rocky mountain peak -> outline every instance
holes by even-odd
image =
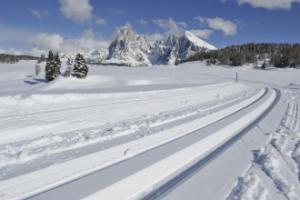
[[[133,31],[131,27],[130,26],[126,26],[121,28],[118,32],[116,37],[110,45],[109,48],[108,62],[120,62],[120,64],[129,65],[151,65],[151,64],[148,58],[148,54],[150,53],[151,47],[149,41],[143,36],[139,35]]]
[[[196,36],[192,33],[188,31],[183,31],[181,35],[176,34],[172,34],[164,39],[159,39],[154,42],[150,43],[148,39],[145,36],[137,34],[130,26],[124,26],[118,31],[116,36],[110,45],[107,60],[103,61],[107,64],[111,64],[133,66],[147,66],[157,64],[174,64],[178,60],[185,59],[194,54],[200,52],[215,49],[215,47],[204,41]]]

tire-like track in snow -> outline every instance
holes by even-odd
[[[112,166],[100,170],[60,186],[36,195],[31,197],[31,199],[58,199],[62,197],[65,199],[81,199],[109,186],[153,164],[168,157],[169,156],[203,139],[212,133],[222,128],[252,111],[266,100],[270,95],[269,89],[262,97],[243,109],[224,118],[215,123],[200,129],[180,138],[131,158],[118,163]],[[206,164],[218,156],[223,150],[227,148],[236,141],[250,129],[268,113],[276,104],[280,98],[280,91],[276,90],[277,95],[276,100],[268,110],[254,122],[219,148],[194,165],[159,188],[144,198],[147,199],[154,199],[159,197],[172,189],[199,170]]]
[[[281,91],[275,88],[273,88],[276,92],[276,98],[274,102],[273,103],[264,114],[260,116],[252,123],[243,129],[240,133],[236,135],[221,146],[201,160],[194,165],[189,168],[163,185],[157,189],[153,191],[144,197],[143,200],[150,200],[163,198],[163,196],[167,195],[170,191],[174,189],[179,185],[192,176],[215,159],[222,153],[227,149],[229,148],[246,134],[253,128],[257,125],[256,124],[264,118],[278,103],[281,97]]]

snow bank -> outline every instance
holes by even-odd
[[[228,200],[268,200],[268,192],[264,186],[262,184],[258,176],[255,174],[251,172],[247,173],[244,177],[239,178],[237,186],[236,186],[227,199]]]
[[[159,90],[149,91],[114,93],[76,93],[54,94],[38,94],[26,95],[4,96],[0,96],[0,106],[10,106],[21,105],[30,106],[42,104],[63,103],[74,102],[88,100],[98,99],[103,101],[104,100],[110,101],[117,98],[123,101],[127,101],[130,99],[138,97],[145,99],[149,98],[153,98],[154,94],[158,98],[164,97],[164,96],[172,94],[179,95],[175,93],[184,93],[188,94],[188,93],[196,90],[199,91],[208,91],[211,89],[217,89],[221,87],[228,87],[234,84],[231,82],[222,83],[213,85],[204,86],[188,88],[177,88],[169,90]],[[70,79],[70,87],[73,86],[73,82],[81,84],[80,80],[76,79]],[[59,84],[54,83],[54,88],[59,87],[60,89],[60,84],[65,84],[65,81],[57,83]],[[238,86],[246,88],[246,86],[240,85]],[[131,83],[136,85],[136,82]]]
[[[96,89],[100,87],[108,87],[125,86],[129,86],[146,85],[155,84],[155,82],[148,80],[143,79],[141,80],[133,80],[123,79],[111,76],[95,75],[90,75],[83,79],[78,79],[73,77],[65,78],[61,78],[61,77],[50,83],[42,89],[42,91],[63,90],[73,90],[92,89]]]

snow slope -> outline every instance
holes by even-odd
[[[218,196],[230,199],[281,198],[297,199],[299,192],[299,141],[298,137],[299,123],[299,71],[294,69],[257,70],[251,66],[232,68],[224,66],[206,67],[204,63],[189,63],[179,66],[155,66],[147,68],[128,68],[91,66],[89,78],[82,80],[61,78],[51,83],[44,83],[42,73],[38,76],[33,75],[35,62],[25,61],[12,65],[0,64],[1,75],[0,82],[0,182],[2,198],[27,197],[82,176],[104,166],[103,161],[110,168],[111,164],[124,159],[134,159],[138,154],[160,145],[166,147],[166,142],[179,138],[186,138],[191,131],[207,125],[215,129],[214,133],[225,134],[224,130],[218,132],[218,120],[243,107],[261,94],[260,88],[268,86],[278,88],[282,94],[282,104],[287,106],[287,111],[280,125],[271,120],[263,126],[267,131],[269,126],[279,127],[270,136],[265,145],[257,145],[253,162],[240,173],[241,179],[234,184],[226,179],[217,181],[228,188],[232,188],[232,192],[228,189]],[[205,175],[213,186],[215,179],[212,174],[218,174],[211,171]],[[145,170],[158,163],[168,164],[167,160],[161,159],[144,168]],[[175,158],[184,148],[176,152],[170,152],[170,157]],[[237,71],[239,73],[240,83],[233,82]],[[240,148],[241,142],[233,147],[241,153],[245,151]],[[245,116],[239,125],[251,121]],[[234,121],[228,121],[228,127],[234,126]],[[202,195],[206,197],[211,193],[206,191]],[[98,160],[100,155],[108,159]],[[102,191],[94,190],[89,195]],[[268,102],[265,98],[261,104]],[[183,164],[178,169],[188,165]],[[111,185],[118,184],[119,180]]]
[[[169,35],[166,39],[155,41],[151,56],[152,64],[174,64],[179,60],[183,60],[199,52],[207,51],[216,49],[214,46],[204,41],[196,36],[192,33],[188,31],[184,31],[184,32],[178,35],[179,34],[173,34]]]
[[[215,50],[216,48],[216,47],[210,44],[196,36],[192,33],[189,31],[185,31],[185,37],[195,45],[199,47],[206,48],[208,50]]]

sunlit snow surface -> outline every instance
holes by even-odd
[[[54,168],[65,167],[69,163],[76,172],[76,167],[70,164],[75,160],[86,159],[86,166],[78,166],[77,174],[84,174],[85,170],[91,170],[96,161],[88,160],[93,155],[131,144],[139,144],[138,150],[126,148],[120,157],[111,155],[110,160],[134,156],[135,152],[146,150],[152,145],[151,141],[167,141],[177,137],[175,133],[181,134],[199,126],[196,120],[206,120],[211,116],[219,116],[223,110],[234,110],[234,106],[243,105],[246,100],[253,98],[265,87],[280,89],[282,97],[271,117],[264,123],[252,130],[253,134],[263,135],[258,143],[249,133],[242,142],[234,145],[211,164],[211,169],[202,169],[205,178],[212,173],[212,169],[220,171],[219,165],[229,157],[233,157],[235,152],[245,152],[244,156],[223,167],[236,168],[235,173],[228,172],[228,176],[218,183],[216,177],[211,177],[207,187],[212,188],[221,183],[225,187],[217,191],[203,190],[203,197],[214,199],[297,199],[300,194],[299,176],[300,162],[299,115],[300,95],[299,91],[300,79],[300,71],[296,69],[277,69],[259,70],[249,66],[232,68],[224,66],[206,66],[202,63],[191,63],[175,66],[129,67],[91,66],[87,79],[60,78],[50,83],[45,83],[43,73],[38,76],[33,75],[35,62],[23,61],[16,64],[0,64],[0,197],[9,199],[9,195],[22,194],[20,180],[28,180],[36,176],[53,172]],[[175,192],[170,194],[169,199],[173,196],[193,198],[193,190],[188,194],[184,184],[177,191],[185,191],[180,196]],[[59,180],[59,173],[52,177],[53,184]],[[66,179],[73,177],[62,172],[60,176]],[[237,71],[240,80],[238,84],[234,82]],[[275,130],[266,133],[260,129]],[[38,183],[31,184],[46,184],[40,179]],[[6,189],[8,185],[12,186],[10,190]],[[8,195],[6,191],[13,192]],[[248,149],[244,149],[246,144]]]

